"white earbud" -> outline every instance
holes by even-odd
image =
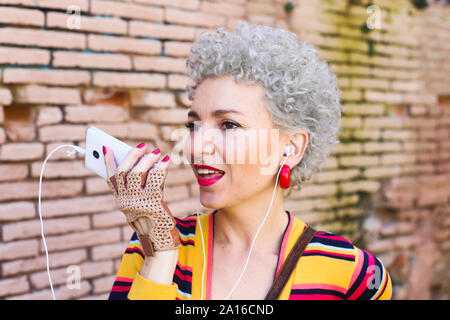
[[[286,146],[284,154],[286,156],[290,156],[295,154],[295,147],[291,145],[287,145],[289,146]]]

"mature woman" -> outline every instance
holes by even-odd
[[[215,209],[207,214],[174,218],[163,200],[163,186],[170,161],[169,155],[161,159],[159,148],[146,154],[145,142],[133,148],[117,168],[111,149],[104,147],[105,161],[110,178],[108,182],[114,193],[119,207],[135,232],[126,248],[109,299],[264,299],[290,254],[299,237],[304,236],[309,226],[283,207],[284,191],[290,188],[300,190],[301,184],[321,169],[338,141],[341,111],[335,75],[318,58],[314,48],[298,41],[295,35],[284,30],[242,23],[231,34],[220,28],[214,33],[202,33],[194,44],[187,62],[188,72],[197,85],[188,87],[188,98],[193,101],[186,125],[190,130],[185,149],[200,187],[200,201],[203,207]],[[359,249],[346,239],[325,231],[320,231],[312,234],[302,255],[291,267],[292,273],[285,279],[278,299],[390,299],[391,283],[389,275],[379,259],[365,250]]]

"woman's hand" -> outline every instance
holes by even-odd
[[[169,157],[167,156],[159,162],[160,155],[159,148],[150,153],[146,153],[145,144],[141,144],[130,150],[124,160],[116,168],[116,163],[113,152],[110,148],[104,146],[104,155],[105,163],[108,175],[108,183],[113,190],[116,197],[116,201],[119,208],[125,215],[129,224],[137,234],[141,242],[145,254],[152,256],[154,251],[174,249],[180,246],[179,237],[172,214],[163,200],[163,185],[169,164]]]

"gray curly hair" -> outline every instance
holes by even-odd
[[[335,74],[329,70],[327,63],[319,60],[316,50],[313,46],[299,41],[295,34],[282,29],[275,29],[264,25],[250,24],[241,20],[239,26],[229,34],[224,27],[216,29],[216,32],[202,32],[191,48],[191,54],[186,61],[187,73],[196,84],[187,86],[188,99],[192,101],[197,87],[205,78],[234,75],[237,81],[244,79],[250,84],[260,83],[265,89],[267,101],[266,107],[276,128],[285,133],[293,133],[301,128],[309,133],[309,144],[299,164],[291,169],[291,185],[293,190],[300,190],[303,182],[310,179],[313,173],[320,171],[337,143],[337,136],[340,132],[341,107],[339,100],[340,91],[337,86]]]

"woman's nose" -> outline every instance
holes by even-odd
[[[191,150],[194,160],[195,161],[204,159],[205,157],[213,155],[215,151],[215,141],[217,141],[217,136],[218,132],[212,128],[202,127],[195,130],[192,134],[192,143]]]

